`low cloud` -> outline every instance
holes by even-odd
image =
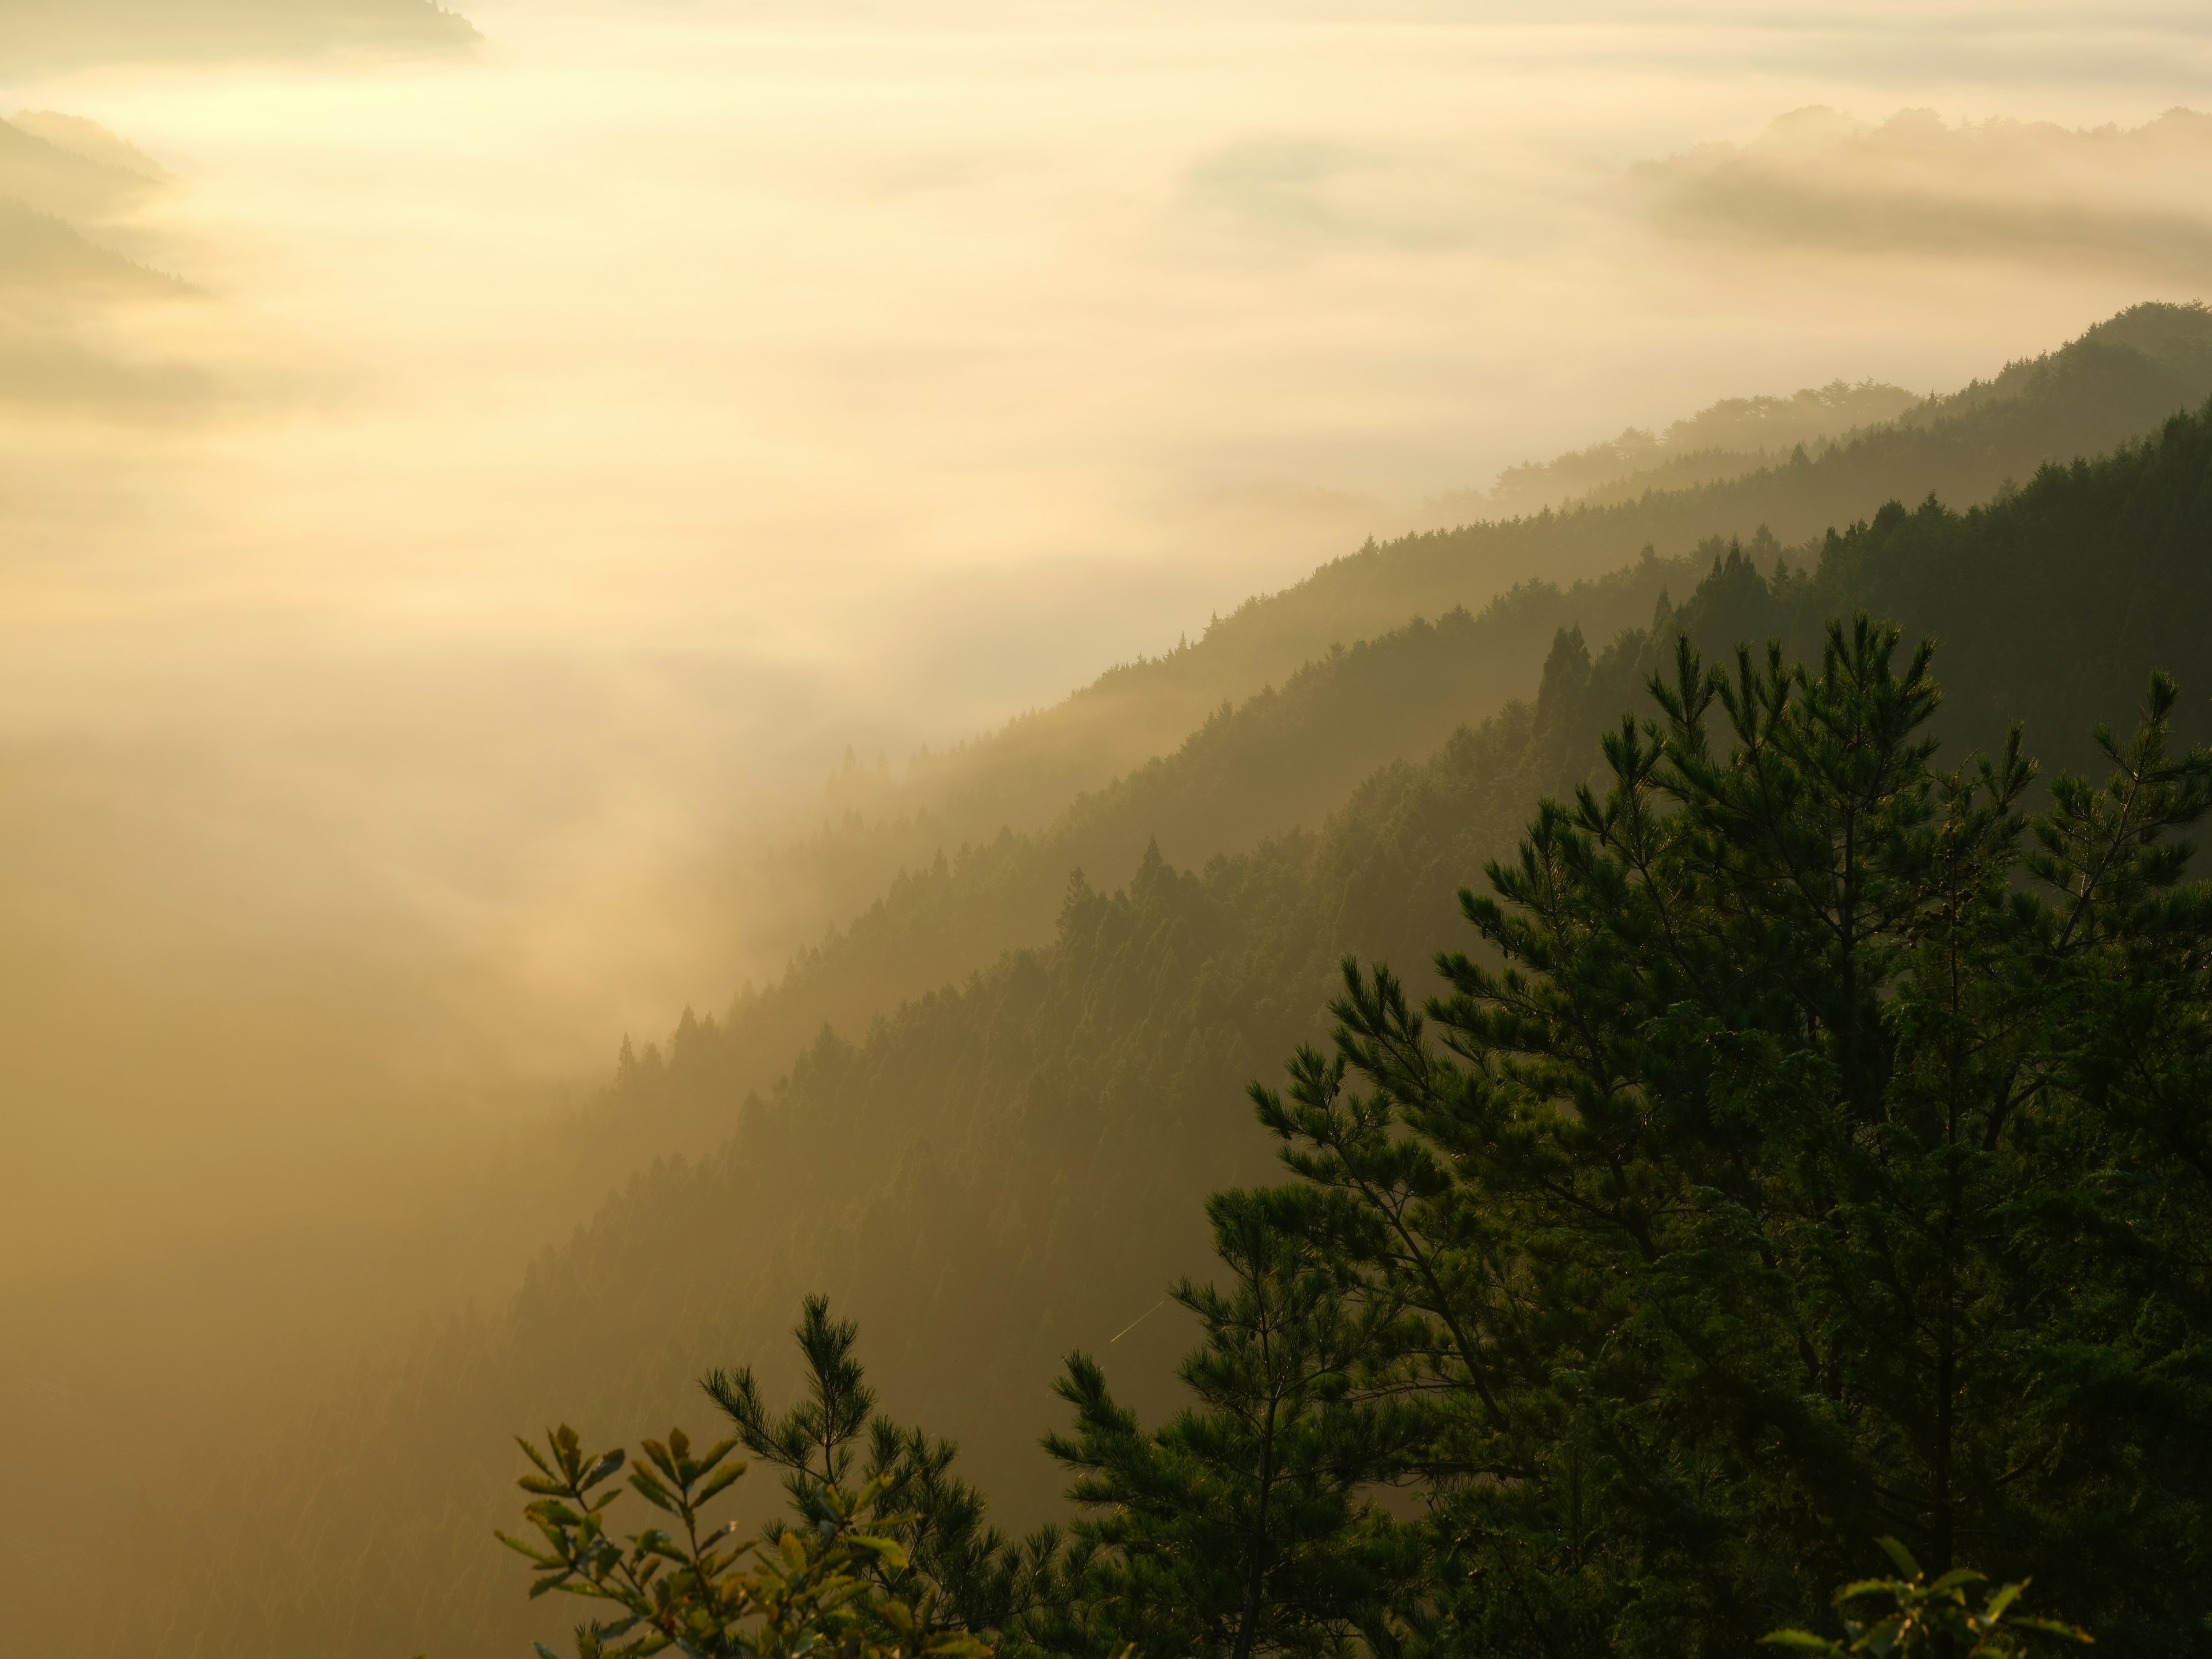
[[[466,49],[477,40],[477,31],[465,18],[430,0],[0,0],[0,60],[16,71],[106,64],[298,58],[343,52],[408,54]]]
[[[91,120],[47,110],[0,121],[0,406],[47,416],[64,414],[132,424],[198,421],[249,396],[233,361],[237,325],[211,298],[167,269],[170,249],[149,215],[174,182],[156,163],[127,142]]]
[[[2169,276],[2212,275],[2212,206],[2202,187],[2212,159],[2212,116],[2178,108],[2141,127],[2080,130],[2007,119],[1951,126],[1929,110],[1905,110],[1878,125],[1863,125],[1832,109],[1808,108],[1782,118],[1751,144],[1712,143],[1632,170],[1656,222],[1680,237],[1849,252],[2093,263]]]
[[[1506,177],[1493,163],[1437,144],[1353,144],[1314,136],[1249,137],[1198,156],[1186,175],[1182,206],[1197,218],[1273,247],[1362,247],[1402,254],[1497,250],[1501,202],[1526,192],[1527,181]]]

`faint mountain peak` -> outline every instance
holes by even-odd
[[[87,118],[58,112],[40,110],[20,112],[6,125],[59,150],[101,167],[131,174],[155,185],[169,183],[171,175],[143,151],[104,126]]]
[[[1917,392],[1868,380],[1854,383],[1840,379],[1789,393],[1723,398],[1657,431],[1632,427],[1612,438],[1547,460],[1524,462],[1501,471],[1490,489],[1454,491],[1429,503],[1427,512],[1461,520],[1509,519],[1591,500],[1632,482],[1636,487],[1686,488],[1745,473],[1786,458],[1799,446],[1814,449],[1856,430],[1894,420],[1924,401]]]
[[[93,290],[147,295],[186,295],[196,292],[182,281],[137,263],[91,240],[69,222],[20,201],[0,198],[0,289],[31,289],[50,294]]]
[[[62,143],[43,130],[75,118],[48,114],[0,122],[0,194],[42,213],[76,220],[103,220],[126,213],[162,186],[167,176],[133,148],[88,120],[81,126],[108,139],[113,149],[138,159],[152,173],[87,152],[86,136],[67,126],[58,129],[75,142]]]

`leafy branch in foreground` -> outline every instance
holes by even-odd
[[[957,1446],[875,1412],[876,1395],[857,1357],[857,1327],[831,1316],[825,1297],[806,1297],[794,1335],[804,1366],[800,1398],[780,1418],[769,1407],[750,1365],[710,1372],[701,1386],[730,1419],[738,1441],[757,1457],[783,1470],[790,1508],[802,1527],[821,1523],[842,1492],[855,1483],[878,1493],[875,1530],[901,1547],[897,1555],[878,1551],[863,1567],[876,1593],[907,1607],[915,1620],[908,1644],[918,1650],[943,1631],[975,1632],[1001,1650],[1019,1643],[1013,1632],[1055,1595],[1061,1539],[1050,1527],[1017,1541],[990,1524],[983,1495],[953,1472]],[[780,1539],[785,1523],[771,1521],[763,1535],[771,1544]]]
[[[2030,1637],[2043,1636],[2081,1644],[2094,1641],[2087,1631],[2058,1620],[2026,1617],[2013,1612],[2027,1582],[2005,1584],[1989,1592],[1978,1611],[1968,1601],[1968,1587],[1986,1582],[1984,1576],[1969,1568],[1957,1568],[1930,1582],[1905,1546],[1893,1537],[1879,1540],[1904,1577],[1863,1580],[1845,1586],[1836,1596],[1837,1606],[1887,1596],[1889,1611],[1856,1619],[1844,1614],[1845,1641],[1839,1642],[1796,1628],[1771,1632],[1764,1643],[1837,1659],[1864,1655],[1883,1659],[1893,1654],[1913,1659],[1940,1653],[1950,1659],[2022,1659],[2032,1651]]]
[[[532,1597],[556,1590],[612,1604],[613,1617],[589,1621],[576,1629],[577,1659],[638,1659],[673,1648],[696,1659],[789,1659],[802,1654],[823,1659],[988,1659],[990,1646],[964,1632],[921,1637],[913,1609],[874,1588],[869,1570],[878,1560],[896,1569],[906,1565],[903,1547],[882,1532],[899,1521],[878,1510],[887,1482],[872,1481],[855,1493],[828,1486],[817,1495],[805,1525],[782,1528],[773,1540],[738,1536],[736,1522],[708,1528],[701,1512],[746,1472],[744,1462],[729,1461],[736,1442],[725,1441],[696,1455],[682,1430],[642,1443],[646,1463],[630,1468],[627,1486],[674,1522],[614,1540],[605,1515],[623,1490],[611,1483],[628,1462],[623,1450],[586,1453],[574,1431],[564,1424],[540,1448],[519,1440],[536,1472],[518,1482],[533,1498],[524,1512],[543,1540],[543,1548],[500,1533],[501,1540],[532,1560],[538,1574]]]

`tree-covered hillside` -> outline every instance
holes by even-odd
[[[1219,665],[1209,654],[1224,629],[1255,626],[1305,590],[1255,603],[1183,652],[1110,674],[1087,692],[974,747],[972,787],[941,811],[911,811],[911,793],[851,791],[846,818],[787,852],[769,884],[837,917],[835,932],[803,936],[784,976],[733,1003],[725,1020],[731,1087],[757,1087],[777,1075],[824,1021],[850,1030],[908,996],[960,978],[1007,949],[1046,940],[1066,871],[1129,869],[1153,836],[1171,862],[1194,866],[1293,826],[1316,828],[1358,779],[1387,760],[1425,757],[1459,723],[1477,723],[1534,683],[1554,632],[1570,627],[1598,641],[1647,620],[1662,592],[1684,593],[1721,538],[1669,557],[1634,556],[1604,577],[1522,582],[1468,614],[1421,607],[1453,590],[1449,571],[1401,596],[1421,626],[1397,616],[1345,650],[1321,641],[1311,661],[1253,695],[1194,708],[1164,752],[1137,759],[1109,785],[1079,784],[1103,745],[1136,756],[1147,724],[1122,697],[1187,699]],[[2212,391],[2212,321],[2193,308],[2144,305],[2090,331],[2082,342],[1916,410],[1910,423],[1955,446],[2074,459],[2154,427],[2162,412]],[[1941,476],[1941,455],[1902,428],[1856,439],[1875,453],[1854,485],[1830,481],[1838,511],[1804,535],[1873,514],[1890,481]],[[1782,553],[1766,525],[1700,491],[1663,503],[1686,522],[1703,501],[1763,568]],[[1400,543],[1361,556],[1385,573],[1415,551],[1445,559],[1458,543]],[[1042,803],[1075,792],[1030,835],[1013,798]],[[697,1145],[698,1127],[677,1112],[654,1147]],[[2078,397],[2085,383],[2131,388],[2103,404]],[[586,1166],[627,1158],[604,1147]]]
[[[1206,1192],[1267,1175],[1273,1149],[1252,1121],[1243,1087],[1321,1033],[1342,955],[1393,963],[1422,991],[1437,948],[1469,944],[1453,894],[1510,848],[1537,804],[1592,775],[1599,743],[1685,635],[1711,653],[1864,608],[1936,640],[1944,766],[2024,717],[2033,744],[2055,765],[2082,764],[2092,724],[2126,725],[2152,666],[2179,676],[2183,734],[2203,732],[2212,665],[2212,412],[2179,418],[2106,460],[2046,469],[1982,507],[1887,507],[1826,539],[1808,570],[1723,555],[1677,608],[1590,651],[1577,633],[1554,637],[1533,698],[1455,732],[1425,757],[1376,769],[1319,825],[1182,870],[1161,855],[1064,880],[1056,934],[845,1035],[824,1033],[780,1083],[748,1097],[732,1031],[704,1020],[625,1067],[612,1101],[647,1145],[671,1111],[728,1126],[716,1151],[655,1165],[537,1265],[511,1306],[459,1319],[317,1413],[317,1422],[206,1501],[228,1522],[169,1550],[179,1576],[145,1583],[115,1651],[252,1654],[482,1651],[521,1638],[531,1617],[489,1529],[505,1516],[508,1434],[566,1416],[604,1443],[698,1416],[694,1380],[711,1365],[776,1358],[800,1293],[822,1290],[860,1322],[872,1375],[902,1416],[963,1441],[968,1470],[1018,1520],[1046,1512],[1060,1478],[1034,1443],[1060,1417],[1047,1386],[1068,1347],[1108,1350],[1140,1407],[1164,1398],[1166,1360],[1188,1334],[1152,1310],[1171,1274],[1204,1269]],[[1413,716],[1381,699],[1371,714],[1376,752],[1396,746],[1381,726]],[[2094,351],[2051,374],[2103,374],[2112,363]]]
[[[1680,559],[1712,537],[1752,538],[1762,527],[1786,546],[1870,514],[1886,500],[1976,504],[2047,464],[2100,455],[2212,394],[2212,315],[2200,307],[2143,304],[2092,328],[2078,341],[1822,450],[1698,489],[1648,489],[1633,499],[1370,544],[1285,591],[1251,600],[1180,650],[1112,670],[1074,696],[951,752],[918,758],[896,787],[872,786],[866,769],[830,794],[831,823],[761,872],[764,885],[788,896],[790,949],[849,919],[902,869],[927,866],[939,852],[1049,823],[1079,795],[1171,750],[1225,701],[1239,702],[1330,651],[1460,607],[1479,614],[1497,595],[1528,580],[1567,588],[1631,565],[1648,546],[1662,559]],[[1520,644],[1508,673],[1533,672],[1542,636]],[[1594,637],[1608,637],[1614,618],[1592,615]]]
[[[1897,386],[1867,382],[1855,386],[1839,380],[1824,387],[1805,388],[1787,398],[1766,396],[1724,399],[1656,433],[1630,428],[1619,437],[1540,463],[1528,462],[1504,469],[1490,489],[1453,492],[1434,504],[1461,521],[1519,517],[1566,507],[1638,498],[1648,490],[1693,487],[1743,475],[1784,459],[1800,446],[1815,453],[1857,429],[1898,419],[1928,400]]]
[[[1009,948],[1045,943],[1070,869],[1127,870],[1152,841],[1172,862],[1192,868],[1296,828],[1316,829],[1358,782],[1385,762],[1426,757],[1459,726],[1477,723],[1527,690],[1560,629],[1604,638],[1648,619],[1668,591],[1687,592],[1702,568],[1695,558],[1648,559],[1563,592],[1547,583],[1528,582],[1492,600],[1477,617],[1458,608],[1331,651],[1240,703],[1223,702],[1178,747],[1076,799],[1048,826],[1024,835],[1004,825],[989,839],[944,849],[871,890],[874,869],[848,842],[827,834],[814,853],[843,891],[879,895],[848,924],[797,956],[782,978],[735,1001],[726,1021],[733,1041],[756,1056],[748,1081],[775,1076],[825,1020],[850,1030],[908,996],[963,977]],[[1770,562],[1781,550],[1770,538],[1753,538]]]

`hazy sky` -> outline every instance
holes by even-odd
[[[1946,390],[2142,298],[2194,299],[2210,289],[2212,142],[2186,119],[2125,137],[2177,105],[2212,108],[2212,16],[2202,6],[1970,5],[555,4],[483,0],[480,52],[453,62],[104,67],[0,86],[0,106],[90,116],[149,153],[176,180],[134,216],[87,233],[190,283],[194,295],[16,301],[28,339],[92,376],[68,395],[12,387],[0,465],[0,981],[17,994],[0,1085],[64,1112],[0,1103],[0,1145],[46,1167],[230,1163],[311,1142],[356,1102],[407,1091],[497,1060],[569,1072],[693,1001],[719,1005],[747,959],[739,911],[703,921],[671,884],[721,836],[780,812],[842,753],[955,740],[1147,650],[1503,467],[1736,395],[1864,376]],[[295,1079],[337,1054],[346,1086],[302,1092]],[[258,1081],[219,1086],[244,1053]]]

